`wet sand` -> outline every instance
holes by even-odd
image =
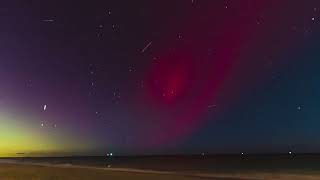
[[[63,165],[38,164],[6,162],[0,162],[0,179],[3,180],[70,180],[96,180],[107,179],[128,180],[126,179],[135,180],[184,180],[201,180],[205,179],[218,180],[242,180],[246,179],[251,180],[263,179],[286,180],[313,180],[320,179],[320,173],[306,174],[299,174],[279,173],[281,172],[273,173],[256,172],[254,173],[243,173],[221,174],[184,173],[176,172],[169,172],[145,170],[118,168],[100,168],[81,166]]]

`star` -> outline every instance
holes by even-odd
[[[302,110],[302,108],[303,107],[299,106],[298,105],[297,110],[301,111],[299,110]]]
[[[135,68],[133,66],[129,66],[128,69],[129,72],[135,72]]]

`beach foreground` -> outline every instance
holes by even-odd
[[[16,164],[5,164],[0,164],[0,179],[3,180],[98,180],[107,179],[128,180],[126,179],[135,180],[161,180],[165,179],[186,180],[190,180],[201,179],[196,177],[190,177],[178,175],[173,175],[153,173],[143,173],[107,170],[91,168],[71,167],[62,167],[54,166],[56,167],[38,165]]]
[[[198,180],[202,179],[221,180],[233,180],[256,179],[293,180],[315,180],[320,178],[320,174],[303,174],[273,173],[266,173],[260,172],[252,173],[212,174],[187,174],[171,172],[150,171],[130,169],[96,168],[76,166],[56,165],[48,165],[4,163],[0,163],[0,179],[3,180],[89,180],[113,179],[122,180],[150,180],[148,179],[157,180],[168,180],[172,179],[177,180]]]
[[[35,180],[84,180],[91,179],[89,180],[112,179],[120,179],[118,180],[127,179],[139,179],[143,180],[152,179],[156,180],[159,179],[167,179],[188,180],[195,179],[195,178],[179,176],[169,175],[150,174],[140,173],[127,172],[107,171],[102,170],[98,169],[82,168],[70,167],[67,168],[63,167],[53,167],[33,165],[9,164],[0,164],[0,179],[3,180],[28,180],[26,179]]]

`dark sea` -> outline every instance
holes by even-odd
[[[320,155],[315,154],[311,155],[299,154],[301,155],[238,155],[192,156],[152,156],[130,157],[63,157],[41,158],[9,158],[11,160],[28,163],[42,163],[58,165],[75,165],[108,168],[125,168],[149,170],[164,171],[186,172],[217,173],[248,172],[261,172],[272,173],[276,172],[301,173],[320,173]]]

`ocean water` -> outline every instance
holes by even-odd
[[[60,165],[77,165],[108,168],[128,168],[149,170],[164,171],[187,172],[216,173],[248,172],[262,172],[271,173],[277,172],[300,173],[316,173],[320,172],[320,155],[241,155],[243,156],[235,155],[227,155],[223,156],[156,156],[134,157],[63,157],[41,158],[12,158],[9,160],[31,163],[46,163]]]

